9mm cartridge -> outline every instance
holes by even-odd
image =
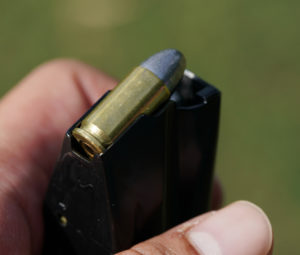
[[[173,49],[169,49],[158,53],[152,56],[137,67],[122,81],[100,103],[82,121],[80,127],[74,129],[72,133],[73,135],[81,145],[90,158],[93,158],[95,154],[101,154],[136,118],[143,114],[149,115],[158,108],[162,103],[166,102],[178,84],[183,75],[185,68],[185,59],[179,51]]]

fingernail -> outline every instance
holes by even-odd
[[[272,228],[269,220],[265,213],[258,206],[246,201],[238,201],[218,211],[213,215],[192,228],[186,233],[186,237],[195,250],[200,255],[267,255],[271,249],[272,243]]]

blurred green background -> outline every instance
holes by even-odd
[[[29,0],[25,1],[1,1],[0,6],[0,84],[0,95],[4,94],[32,69],[41,63],[54,58],[67,57],[79,59],[97,67],[118,78],[122,78],[132,67],[159,50],[172,47],[181,50],[187,58],[188,68],[219,88],[223,93],[221,126],[216,169],[224,185],[226,203],[239,199],[251,200],[261,206],[271,218],[275,234],[275,254],[300,254],[298,230],[300,229],[300,169],[299,165],[300,139],[299,99],[300,87],[300,35],[299,31],[300,17],[299,13],[300,1],[293,0],[253,1],[230,0],[226,1],[132,0],[62,0],[46,1]]]

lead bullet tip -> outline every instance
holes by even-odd
[[[153,73],[159,78],[163,81],[170,91],[171,92],[173,91],[178,83],[182,77],[185,69],[186,63],[185,59],[182,53],[177,50],[173,49],[166,49],[155,54],[150,57],[141,64],[141,66],[147,69]]]

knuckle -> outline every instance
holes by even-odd
[[[172,253],[168,252],[168,249],[162,245],[161,244],[148,241],[148,242],[141,243],[137,245],[132,247],[128,250],[127,250],[119,254],[122,255],[150,255],[154,254],[161,255],[169,255]]]
[[[138,245],[131,248],[133,250],[138,254],[141,255],[149,255],[153,254],[162,255],[168,255],[171,253],[167,251],[170,250],[165,246],[163,245],[159,242],[154,242],[148,241],[150,242],[146,242],[143,244]]]
[[[136,245],[132,247],[128,250],[121,253],[118,255],[154,255],[152,254],[161,255],[179,255],[189,254],[193,255],[197,254],[195,251],[187,241],[183,234],[178,233],[166,234],[166,233],[162,235]]]

